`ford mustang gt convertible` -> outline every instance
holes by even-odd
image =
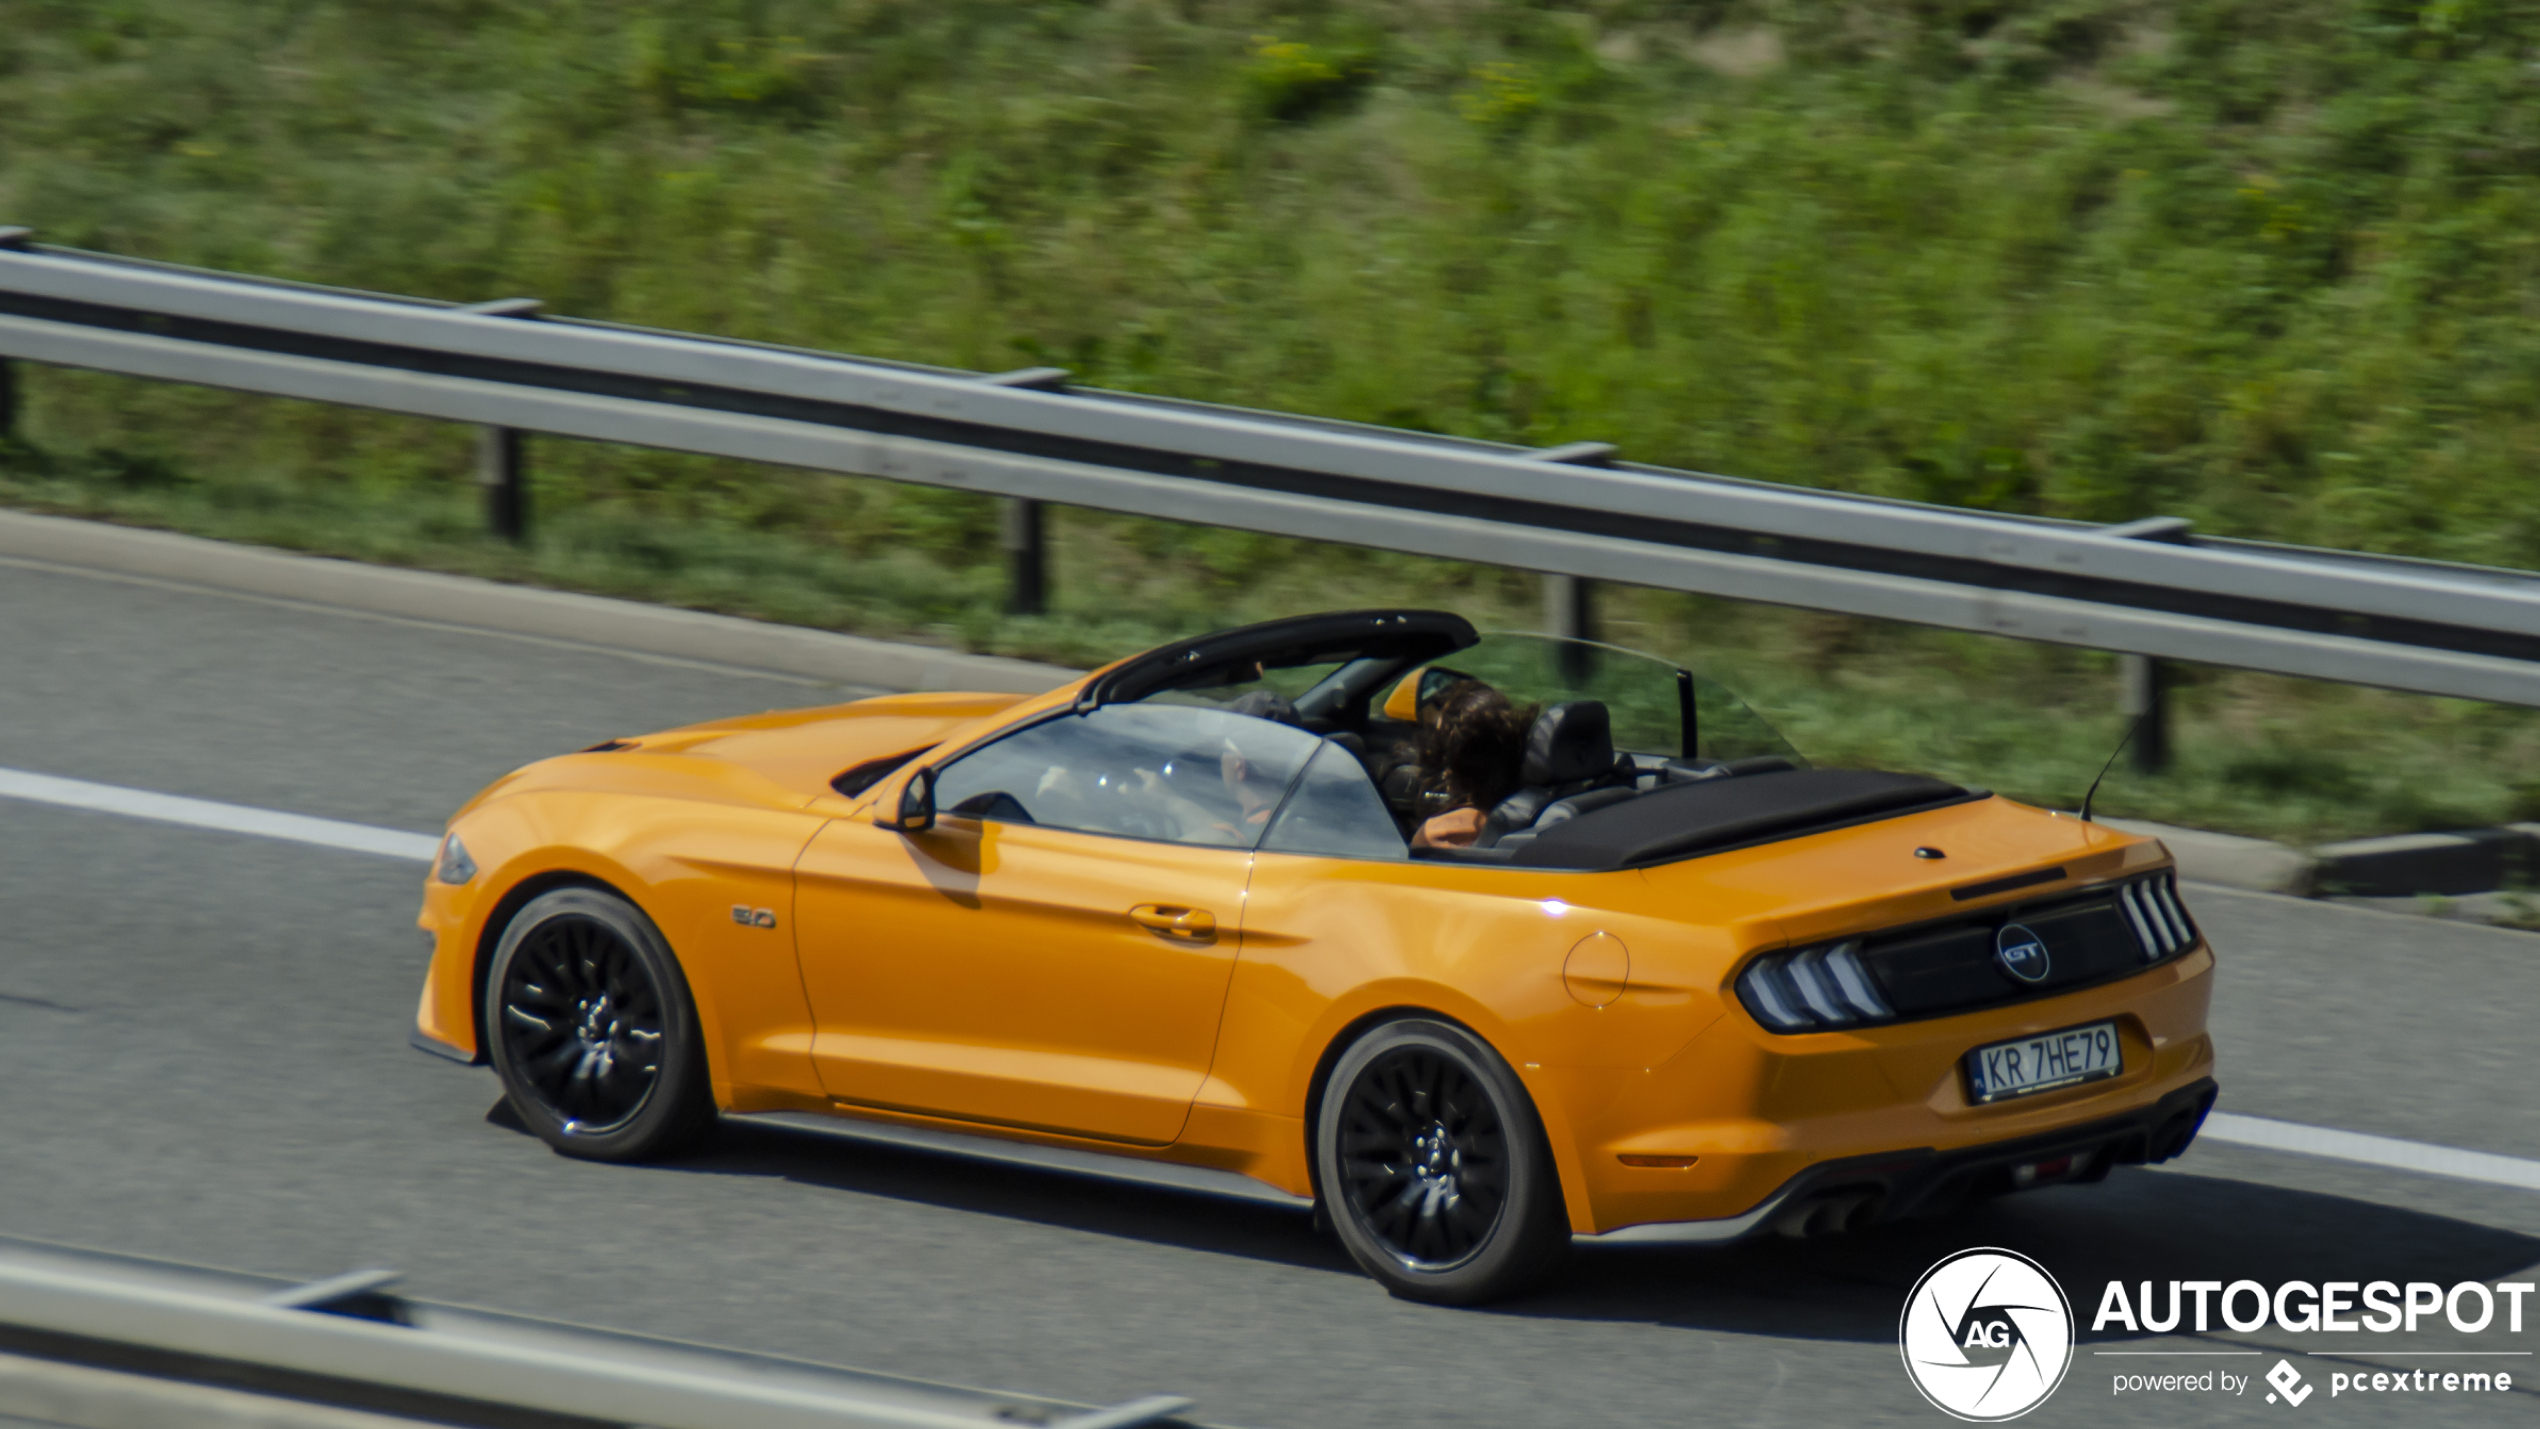
[[[1726,689],[1667,662],[1602,645],[1477,632],[1451,613],[1382,610],[1297,617],[1196,638],[1126,659],[1040,696],[913,693],[609,740],[499,779],[454,817],[428,880],[420,923],[435,943],[414,1039],[424,1049],[492,1066],[517,1117],[561,1153],[609,1161],[663,1156],[724,1115],[773,1117],[856,1135],[1234,1190],[1317,1210],[1359,1264],[1397,1295],[1460,1304],[1510,1292],[1575,1243],[1702,1243],[1836,1231],[2177,1156],[2216,1097],[2206,1019],[2213,965],[2159,842],[1916,774],[1813,767]],[[1423,723],[1470,680],[1505,694],[1523,765],[1468,847],[1414,848],[1410,836],[1440,803]]]

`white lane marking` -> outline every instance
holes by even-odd
[[[2530,1190],[2540,1190],[2540,1161],[2216,1111],[2208,1116],[2198,1139],[2306,1155]]]
[[[153,792],[0,767],[0,796],[75,808],[427,863],[434,858],[440,840],[435,836]]]

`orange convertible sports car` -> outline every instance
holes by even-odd
[[[1724,1242],[1762,1230],[1828,1231],[2178,1155],[2216,1097],[2206,1017],[2213,965],[2157,842],[1917,775],[1811,767],[1726,690],[1668,663],[1609,647],[1520,635],[1483,638],[1453,614],[1388,610],[1309,616],[1204,636],[1121,661],[1045,695],[919,694],[759,715],[614,741],[507,775],[456,815],[428,881],[420,922],[436,941],[415,1039],[428,1050],[493,1065],[518,1116],[563,1153],[615,1161],[663,1154],[725,1113],[807,1118],[869,1138],[971,1149],[1317,1205],[1358,1262],[1397,1294],[1458,1303],[1506,1292],[1573,1242]],[[1438,802],[1419,732],[1441,692],[1482,680],[1533,713],[1519,791],[1494,808],[1471,847],[1414,850],[1406,836]]]

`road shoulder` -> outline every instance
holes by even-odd
[[[832,682],[910,690],[949,689],[1035,694],[1076,677],[1076,670],[590,595],[277,551],[155,530],[0,510],[0,560],[38,568],[118,575],[170,585],[285,600],[332,608]]]

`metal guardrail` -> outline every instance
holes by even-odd
[[[26,1241],[0,1238],[0,1352],[219,1387],[235,1387],[444,1425],[644,1426],[653,1429],[1098,1429],[1186,1424],[1187,1398],[1159,1395],[1097,1408],[597,1330],[396,1297],[393,1272],[366,1271],[305,1285]]]
[[[2099,527],[1848,496],[1613,461],[1594,444],[1539,450],[1055,385],[1054,373],[977,374],[543,316],[517,302],[470,307],[256,280],[31,245],[21,235],[0,257],[0,356],[525,431],[677,450],[1634,584],[2354,684],[2540,707],[2540,578],[2521,572],[2193,537],[2177,520]]]

